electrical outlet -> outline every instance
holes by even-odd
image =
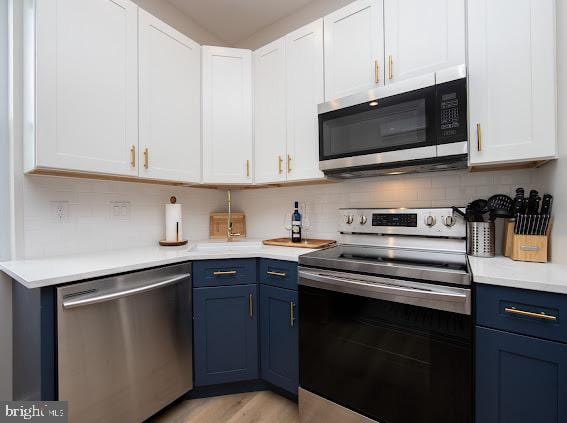
[[[110,201],[110,218],[113,220],[129,220],[131,212],[131,205],[129,201]]]
[[[51,216],[54,221],[59,222],[66,222],[69,218],[69,203],[66,201],[51,201],[50,204]]]

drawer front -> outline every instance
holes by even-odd
[[[250,284],[256,283],[256,259],[239,259],[237,260],[211,260],[197,261],[193,262],[193,287],[229,286],[233,285]]]
[[[567,322],[563,322],[563,318],[567,318],[567,295],[556,294],[526,290],[483,285],[476,285],[476,324],[487,327],[567,343]]]
[[[259,279],[260,283],[273,286],[295,290],[297,290],[297,263],[293,262],[267,259],[261,259],[259,269]]]

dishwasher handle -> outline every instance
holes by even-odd
[[[133,288],[122,290],[109,292],[95,296],[86,296],[67,300],[62,303],[63,308],[67,309],[79,307],[118,299],[133,295],[139,294],[172,285],[190,277],[191,273],[185,273],[172,278],[151,283]]]

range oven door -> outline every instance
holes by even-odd
[[[404,303],[395,302],[396,294],[384,291],[375,296],[383,299],[390,295],[389,300],[350,294],[348,285],[338,293],[331,284],[331,290],[321,288],[325,282],[314,280],[308,275],[319,272],[300,272],[299,301],[301,308],[300,343],[300,388],[381,423],[472,423],[472,320],[470,315],[418,306],[412,296]],[[401,289],[399,297],[403,299],[405,287],[392,285],[393,289]]]

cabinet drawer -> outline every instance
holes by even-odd
[[[256,283],[256,259],[240,259],[238,260],[213,260],[197,261],[193,263],[193,287],[199,287],[224,286],[242,284],[251,284]]]
[[[260,283],[277,287],[297,290],[297,263],[293,262],[267,259],[261,259],[259,269],[259,279]]]
[[[563,317],[567,316],[567,295],[556,294],[526,290],[483,285],[476,285],[476,323],[479,325],[516,333],[535,336],[541,338],[563,342],[567,342],[567,323],[563,321]]]

